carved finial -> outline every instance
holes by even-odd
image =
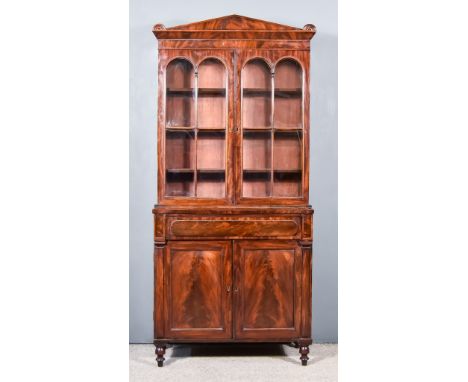
[[[307,31],[311,31],[315,32],[316,30],[316,29],[315,25],[311,24],[307,24],[302,28]]]
[[[156,24],[155,26],[154,24],[153,31],[167,30],[166,29],[166,27],[162,24]]]

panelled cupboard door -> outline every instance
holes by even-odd
[[[235,313],[236,317],[235,338],[242,339],[260,339],[264,338],[275,339],[289,339],[300,336],[301,288],[301,249],[295,241],[246,241],[235,241],[234,262],[236,271],[235,276]]]
[[[203,339],[217,339],[232,338],[232,321],[231,316],[232,306],[230,289],[232,282],[232,271],[231,241],[187,241],[183,242],[169,241],[165,251],[165,310],[166,320],[165,335],[170,338]]]

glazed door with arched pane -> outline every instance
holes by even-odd
[[[221,52],[214,56],[202,51],[198,52],[170,52],[160,58],[164,61],[164,82],[161,84],[164,102],[158,106],[164,109],[163,117],[159,119],[160,152],[164,153],[163,163],[159,165],[160,170],[158,175],[163,177],[158,190],[166,204],[227,204],[231,201],[232,189],[227,183],[232,183],[231,152],[229,134],[232,123],[228,107],[232,101],[233,74],[232,65],[232,52]]]
[[[239,159],[240,169],[238,174],[239,180],[237,189],[238,199],[241,203],[252,204],[262,202],[273,204],[275,199],[292,204],[304,202],[308,188],[305,174],[309,164],[304,163],[304,156],[307,149],[305,143],[308,136],[308,127],[306,123],[304,104],[305,90],[305,80],[303,66],[300,61],[301,57],[288,56],[273,52],[256,51],[243,55],[239,65],[240,88],[239,117],[236,122],[240,125],[239,139],[240,137]]]

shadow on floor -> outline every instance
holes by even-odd
[[[181,345],[173,345],[171,357],[182,357],[199,356],[203,357],[220,356],[287,356],[281,344],[204,344],[185,344]]]

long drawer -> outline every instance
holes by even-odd
[[[195,216],[191,215],[183,216],[172,216],[168,215],[166,219],[166,236],[170,239],[205,239],[210,238],[214,239],[225,238],[268,238],[272,237],[278,239],[282,238],[287,239],[295,239],[301,237],[301,216],[270,216],[265,218],[256,216]]]

